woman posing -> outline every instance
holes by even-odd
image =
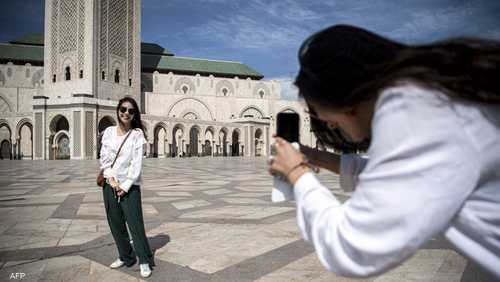
[[[146,142],[139,109],[135,100],[129,97],[125,97],[119,101],[116,111],[117,112],[118,126],[110,126],[104,131],[100,156],[101,168],[106,179],[106,183],[103,189],[103,194],[107,219],[114,239],[118,249],[119,258],[110,265],[111,268],[118,268],[124,265],[130,267],[136,263],[136,252],[139,259],[141,277],[149,277],[151,273],[151,268],[154,264],[153,258],[145,232],[142,209],[140,187],[142,166],[143,146]],[[127,223],[133,240],[134,249],[131,245],[126,225]],[[115,156],[117,161],[112,166]]]

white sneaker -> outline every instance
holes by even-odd
[[[147,264],[140,264],[140,275],[144,278],[146,278],[150,276],[152,272],[150,268],[149,264],[145,263]]]
[[[119,268],[123,266],[124,264],[125,266],[125,262],[123,261],[119,258],[115,260],[109,267],[113,269]]]

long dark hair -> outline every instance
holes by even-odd
[[[500,42],[492,40],[473,38],[456,38],[425,45],[415,46],[404,50],[393,60],[387,63],[382,73],[374,80],[367,83],[353,92],[361,97],[366,96],[366,92],[371,93],[377,92],[402,80],[410,80],[422,85],[437,89],[450,97],[474,102],[500,104]]]
[[[478,102],[500,103],[500,45],[498,41],[467,38],[459,38],[418,46],[408,46],[380,36],[364,29],[346,25],[335,25],[312,35],[302,45],[299,51],[300,71],[296,78],[295,83],[299,89],[299,94],[306,102],[331,107],[332,109],[352,106],[375,96],[383,89],[404,80],[410,80],[421,85],[439,89],[448,96]],[[325,135],[336,136],[336,141],[350,145],[339,139],[339,135],[328,131],[320,120],[316,125],[323,128],[323,134],[316,134],[318,138],[334,148],[340,145],[328,141]]]
[[[354,27],[346,25],[336,25],[312,35],[303,43],[299,51],[300,70],[294,83],[299,89],[299,95],[305,99],[311,113],[311,130],[316,136],[320,145],[332,148],[340,152],[348,153],[368,150],[369,140],[358,143],[352,141],[338,129],[332,129],[324,122],[316,118],[315,109],[310,105],[312,103],[335,107],[341,107],[349,104],[349,93],[363,82],[374,78],[376,74],[382,71],[385,62],[392,59],[407,46],[384,38],[373,33]]]
[[[135,112],[131,121],[131,128],[133,129],[137,128],[141,129],[143,133],[145,138],[147,139],[147,134],[144,126],[142,123],[140,110],[135,100],[131,97],[127,96],[119,100],[118,104],[116,109],[117,119],[120,124],[122,123],[119,117],[119,110],[123,103],[128,102],[134,107]]]
[[[310,36],[302,45],[299,51],[299,57],[300,69],[294,84],[299,88],[299,95],[304,98],[308,103],[312,102],[316,104],[338,107],[350,105],[352,92],[361,85],[375,78],[384,68],[387,62],[396,58],[399,52],[408,47],[365,30],[347,25],[335,25]]]

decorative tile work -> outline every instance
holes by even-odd
[[[127,4],[126,0],[110,0],[109,5],[109,23],[108,21],[109,29],[109,53],[116,55],[123,58],[126,58],[127,52],[126,53],[127,27],[127,17],[123,15],[127,15]]]
[[[95,128],[94,123],[94,116],[93,112],[88,112],[88,110],[85,114],[86,134],[85,136],[86,140],[86,156],[88,157],[92,157],[93,155],[94,149],[93,151],[94,143]]]
[[[107,69],[108,61],[108,54],[107,50],[108,44],[108,0],[101,0],[100,5],[100,51],[100,60],[99,58],[100,66],[100,72],[104,71],[104,72],[108,73]]]
[[[59,52],[63,53],[76,50],[77,38],[77,4],[76,0],[65,0],[60,2],[60,10],[59,33]]]
[[[80,111],[76,111],[74,112],[73,113],[73,120],[74,124],[73,128],[73,143],[74,147],[73,150],[73,154],[76,158],[81,156],[81,113]]]
[[[134,63],[134,57],[133,59],[134,51],[134,39],[133,41],[134,35],[134,20],[135,22],[134,15],[134,0],[128,0],[128,26],[127,39],[128,49],[127,47],[128,55],[128,76],[127,80],[129,79],[133,79]]]
[[[51,10],[52,8],[52,16],[50,20],[51,21],[50,26],[50,31],[51,51],[50,57],[51,55],[51,71],[51,75],[57,74],[58,52],[57,53],[58,47],[58,29],[59,7],[59,0],[53,0]]]
[[[78,45],[77,66],[77,70],[75,70],[79,73],[81,69],[82,70],[84,69],[85,51],[85,0],[78,0]]]
[[[36,137],[35,144],[35,155],[38,159],[42,157],[43,147],[43,129],[44,125],[42,121],[43,119],[42,113],[35,113],[35,139]]]

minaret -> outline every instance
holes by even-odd
[[[35,140],[35,158],[40,159],[64,158],[67,154],[72,159],[92,159],[96,157],[98,126],[101,119],[112,120],[116,118],[115,107],[118,100],[126,95],[131,96],[140,104],[140,0],[45,0],[44,96],[37,96],[34,102]]]

